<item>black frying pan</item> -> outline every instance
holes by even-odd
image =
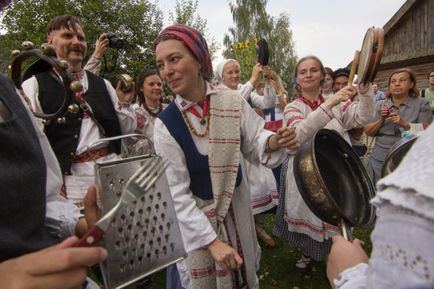
[[[386,157],[382,167],[381,177],[385,177],[396,169],[402,160],[413,145],[417,139],[417,136],[412,136],[409,138],[403,139],[401,140],[391,147]]]
[[[256,48],[257,62],[264,66],[268,65],[269,59],[269,52],[268,45],[266,40],[261,38],[257,43]]]
[[[294,173],[297,186],[306,204],[315,215],[323,221],[339,227],[342,235],[348,240],[352,239],[351,233],[348,226],[367,228],[371,227],[375,221],[375,208],[368,202],[375,194],[375,188],[359,158],[351,147],[337,132],[321,128],[312,139],[301,145],[294,159]]]

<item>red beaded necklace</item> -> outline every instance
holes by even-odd
[[[200,119],[200,124],[202,125],[206,125],[205,129],[203,133],[198,133],[192,125],[185,113],[185,110],[181,112],[184,119],[188,127],[192,133],[194,135],[198,137],[203,137],[207,135],[209,130],[210,123],[209,102],[209,96],[207,96],[203,101],[199,101],[197,104],[202,107],[202,115],[200,115],[198,111],[192,106],[187,109],[190,112],[195,116]]]

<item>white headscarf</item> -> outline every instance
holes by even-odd
[[[239,64],[237,60],[233,59],[226,59],[222,61],[217,65],[215,72],[215,76],[216,80],[218,80],[222,85],[223,81],[223,74],[224,66],[229,62],[237,62],[235,63]]]

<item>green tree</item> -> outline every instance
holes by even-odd
[[[238,47],[248,41],[251,43],[256,39],[265,38],[268,43],[270,55],[269,65],[281,78],[287,91],[291,88],[291,76],[294,70],[294,65],[297,59],[294,49],[293,35],[290,26],[289,16],[286,14],[282,14],[277,18],[269,16],[266,11],[266,6],[269,0],[236,0],[235,3],[229,3],[235,26],[230,28],[223,41],[225,48],[223,53],[226,58],[237,58],[237,54],[239,54]],[[248,80],[253,66],[255,65],[255,59],[249,62],[237,60],[244,63],[241,69],[248,72],[243,73],[243,82]]]
[[[173,12],[169,12],[169,22],[174,23],[179,23],[188,25],[195,28],[204,35],[207,42],[209,51],[211,55],[211,59],[214,59],[216,53],[220,48],[220,46],[215,39],[215,38],[209,35],[207,25],[207,20],[203,18],[196,14],[198,6],[198,0],[176,0],[175,10],[173,14]]]
[[[126,41],[125,49],[110,49],[106,56],[106,66],[103,65],[103,72],[105,77],[113,81],[120,73],[127,73],[131,75],[136,75],[145,67],[155,67],[155,63],[153,42],[162,27],[162,12],[149,0],[107,0],[103,1],[95,0],[19,0],[12,3],[3,13],[0,23],[0,27],[7,32],[2,37],[0,45],[1,54],[0,59],[7,59],[11,50],[20,48],[21,42],[25,40],[31,41],[38,46],[46,41],[46,25],[51,18],[63,14],[70,14],[78,17],[84,29],[88,44],[88,56],[93,52],[95,40],[103,32],[113,32]]]
[[[289,16],[283,12],[278,18],[272,18],[273,28],[269,35],[268,42],[270,49],[270,65],[277,73],[280,76],[285,87],[289,91],[292,87],[292,78],[295,71],[295,65],[297,61],[297,56],[294,49],[294,44],[292,31],[290,28]]]

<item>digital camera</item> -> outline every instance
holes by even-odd
[[[123,39],[120,38],[115,34],[111,32],[107,32],[106,35],[109,41],[109,47],[111,48],[115,48],[120,49],[124,48],[124,43]]]

